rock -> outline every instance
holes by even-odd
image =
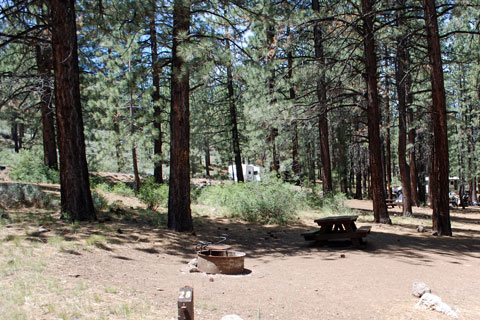
[[[240,316],[236,315],[226,315],[222,317],[221,320],[243,320]]]
[[[412,288],[412,294],[417,297],[420,297],[426,293],[431,293],[431,289],[425,283],[421,282],[414,282]]]
[[[51,231],[47,228],[41,227],[40,227],[39,226],[38,233],[43,233]]]
[[[417,225],[416,231],[419,232],[424,232],[425,230],[423,226],[419,225],[418,227]]]
[[[458,318],[457,312],[441,300],[441,298],[433,294],[429,293],[424,293],[418,302],[416,306],[416,307],[421,308],[428,310],[432,310],[443,313],[444,314],[453,318]]]
[[[345,254],[340,254],[340,258],[345,258],[346,257]]]
[[[430,233],[434,236],[438,236],[438,231],[432,231],[432,233]]]
[[[190,273],[200,272],[200,271],[197,266],[197,260],[198,262],[197,258],[195,258],[191,260],[188,264],[187,268]]]

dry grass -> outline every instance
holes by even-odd
[[[60,275],[49,269],[50,262],[62,256],[73,254],[77,255],[97,249],[108,250],[108,240],[104,235],[94,234],[84,238],[85,227],[79,224],[63,225],[67,230],[73,232],[69,236],[76,233],[82,236],[70,241],[58,233],[63,233],[62,222],[57,222],[60,228],[52,228],[52,231],[44,233],[34,232],[42,222],[50,220],[47,212],[25,213],[10,213],[11,221],[2,220],[0,226],[0,302],[0,319],[4,320],[19,319],[160,319],[158,310],[154,310],[149,300],[134,291],[126,292],[114,287],[88,284],[80,279],[75,274],[69,275]],[[94,231],[99,232],[106,231],[100,223]]]

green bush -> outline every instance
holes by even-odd
[[[102,210],[107,208],[108,206],[107,200],[94,190],[92,192],[92,197],[93,203],[95,210]]]
[[[295,197],[297,192],[290,184],[285,183],[273,176],[266,176],[262,182],[230,184],[204,188],[198,202],[210,205],[217,205],[227,207],[233,217],[237,217],[250,222],[271,223],[285,224],[294,218],[296,210],[304,205]]]
[[[112,192],[112,188],[108,183],[104,182],[97,184],[93,187],[94,189],[103,191],[108,192]]]
[[[0,206],[6,208],[15,208],[24,206],[27,207],[31,207],[33,206],[41,208],[46,208],[52,206],[53,202],[51,197],[45,193],[36,185],[22,184],[14,183],[16,184],[0,184]]]
[[[55,183],[59,183],[60,179],[58,171],[49,168],[44,164],[42,155],[44,154],[37,149],[31,150],[22,149],[19,153],[11,153],[5,158],[4,154],[2,154],[2,159],[6,164],[10,164],[12,168],[10,172],[9,177],[13,180],[28,182]]]
[[[355,213],[353,208],[346,207],[345,202],[347,199],[346,195],[342,193],[335,194],[329,194],[322,198],[321,207],[322,212],[327,215],[351,215]]]
[[[126,184],[121,182],[119,182],[114,185],[111,190],[112,192],[122,196],[126,196],[133,197],[135,196],[135,193],[133,189]]]
[[[167,184],[161,184],[155,183],[153,177],[148,177],[140,188],[138,198],[146,204],[149,209],[155,210],[162,206],[165,207],[167,206],[169,188]]]

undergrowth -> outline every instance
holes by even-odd
[[[262,182],[229,184],[216,186],[207,187],[203,189],[198,201],[202,204],[217,206],[222,206],[228,208],[231,216],[233,217],[252,222],[285,224],[294,219],[297,210],[315,205],[315,201],[318,201],[317,196],[313,194],[311,190],[303,189],[299,189],[272,176],[266,176]]]
[[[158,209],[160,207],[166,207],[168,202],[169,185],[165,184],[159,184],[154,182],[154,177],[148,177],[145,181],[140,188],[138,196],[139,199],[146,204],[149,209],[154,210]]]
[[[52,199],[49,195],[42,191],[39,187],[35,185],[15,183],[10,184],[0,184],[0,206],[6,208],[31,207],[45,208],[50,207],[54,204]]]
[[[11,168],[8,176],[13,180],[28,182],[53,183],[59,183],[60,179],[58,171],[49,168],[44,164],[42,156],[43,153],[36,149],[29,150],[23,149],[18,153],[2,153],[0,157],[3,163],[11,164]]]

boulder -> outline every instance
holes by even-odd
[[[444,314],[453,318],[458,318],[457,312],[445,303],[443,302],[441,298],[433,294],[429,293],[424,293],[421,297],[416,306],[416,307],[421,308],[428,310],[432,310],[443,313]]]
[[[412,288],[412,294],[417,297],[421,297],[423,294],[427,293],[431,293],[431,289],[425,283],[421,282],[414,282]]]

